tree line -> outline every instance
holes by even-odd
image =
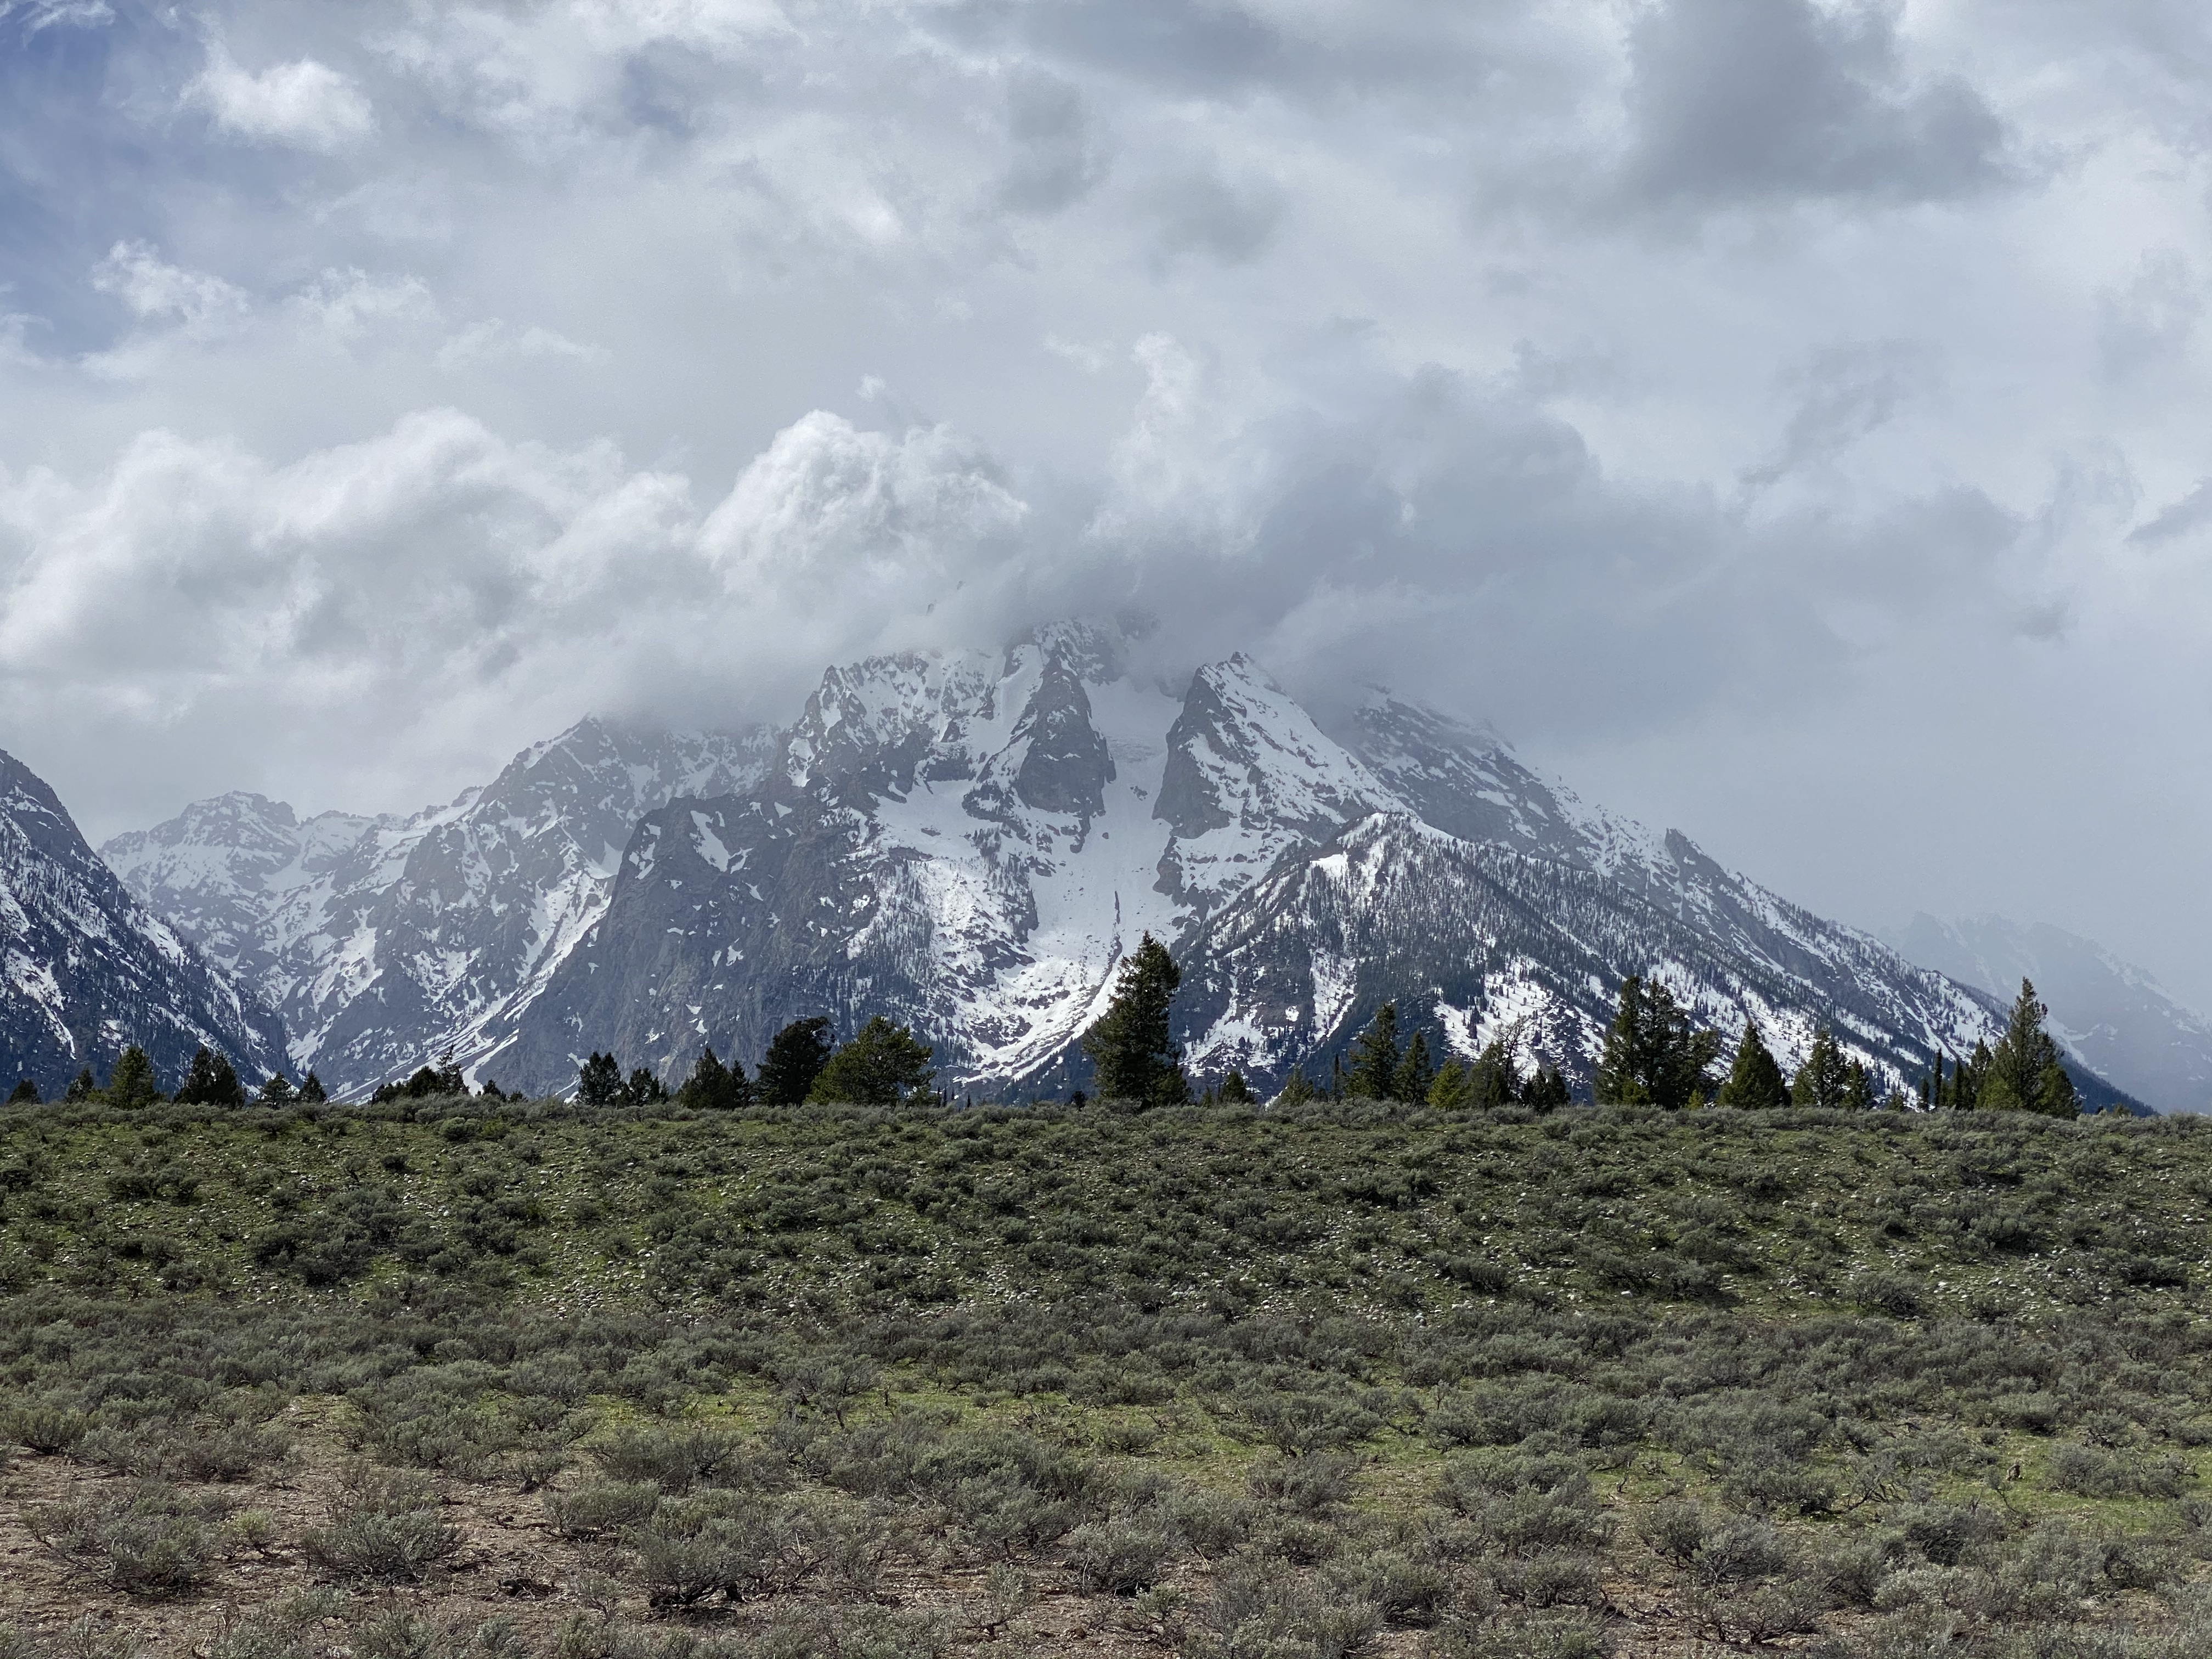
[[[1875,1077],[1863,1060],[1845,1054],[1831,1027],[1819,1025],[1804,1060],[1786,1080],[1755,1019],[1747,1017],[1727,1071],[1714,1073],[1725,1041],[1718,1032],[1699,1028],[1662,983],[1632,975],[1625,982],[1595,1068],[1592,1097],[1599,1104],[1649,1105],[1673,1110],[1709,1103],[1751,1110],[1792,1106],[1830,1109],[1902,1109],[1913,1102],[1896,1088],[1878,1093]],[[1938,1051],[1916,1091],[1922,1109],[2023,1110],[2065,1118],[2079,1114],[2081,1100],[2045,1024],[2049,1010],[2025,977],[1996,1046],[1979,1040],[1971,1055],[1951,1063]]]
[[[1911,1100],[1897,1089],[1878,1091],[1874,1073],[1822,1024],[1801,1065],[1786,1078],[1754,1018],[1747,1018],[1725,1071],[1717,1070],[1726,1040],[1698,1023],[1661,981],[1632,975],[1625,980],[1598,1060],[1590,1097],[1596,1104],[1774,1109],[1778,1108],[2024,1110],[2067,1118],[2081,1110],[2081,1099],[2046,1025],[2048,1010],[2025,978],[1999,1040],[1954,1060],[1937,1053]],[[575,1097],[584,1105],[643,1107],[666,1103],[702,1111],[829,1103],[887,1106],[942,1103],[931,1046],[880,1014],[840,1045],[827,1016],[795,1018],[774,1034],[752,1077],[735,1057],[725,1063],[708,1045],[672,1094],[659,1074],[641,1066],[625,1073],[613,1054],[593,1051],[580,1064]],[[1563,1070],[1547,1060],[1521,1069],[1519,1025],[1495,1036],[1470,1060],[1434,1056],[1423,1030],[1402,1037],[1396,1003],[1384,1002],[1321,1082],[1295,1066],[1275,1098],[1285,1104],[1361,1098],[1423,1104],[1446,1110],[1492,1110],[1514,1104],[1544,1112],[1568,1103],[1572,1094]],[[1233,1068],[1195,1097],[1171,1027],[1181,971],[1169,951],[1147,933],[1122,966],[1105,1012],[1079,1039],[1101,1097],[1158,1106],[1245,1103],[1255,1098],[1243,1073]],[[230,1060],[201,1045],[173,1095],[167,1095],[143,1048],[125,1048],[104,1085],[85,1067],[63,1099],[129,1107],[156,1103],[243,1107],[250,1097]],[[451,1056],[374,1091],[373,1102],[465,1096],[473,1092]],[[313,1103],[327,1097],[312,1069],[298,1085],[274,1073],[251,1096],[256,1104]],[[40,1103],[37,1085],[23,1079],[9,1103]],[[491,1099],[515,1098],[489,1079],[473,1093]]]
[[[174,1091],[165,1093],[156,1066],[142,1045],[131,1044],[119,1054],[103,1085],[87,1065],[64,1089],[61,1101],[135,1108],[167,1102],[187,1105],[243,1106],[250,1103],[276,1105],[324,1102],[327,1097],[323,1084],[311,1069],[296,1086],[281,1073],[272,1073],[250,1095],[231,1060],[200,1044]],[[45,1103],[37,1083],[27,1078],[21,1079],[6,1099],[9,1105]]]

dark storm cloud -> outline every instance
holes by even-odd
[[[1668,0],[1642,15],[1632,31],[1632,80],[1625,99],[1630,135],[1617,185],[1620,200],[1637,207],[1788,204],[1820,200],[1903,203],[1954,200],[1979,195],[2014,181],[2006,125],[1974,87],[1955,76],[1915,77],[1904,64],[1893,11],[1876,4],[1821,7],[1808,0]]]
[[[1019,214],[1050,214],[1066,207],[1098,185],[1111,165],[1109,151],[1080,89],[1057,76],[1028,71],[1012,77],[1006,90],[1006,130],[1012,156],[996,193],[1001,204]]]

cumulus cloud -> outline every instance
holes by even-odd
[[[1678,822],[1793,893],[1879,924],[1893,910],[2076,906],[2051,918],[2142,954],[2179,982],[2212,913],[2140,923],[2132,871],[2185,890],[2212,803],[2187,755],[2212,689],[2199,644],[2211,580],[2199,422],[2212,24],[2181,0],[2087,8],[2051,0],[1654,0],[1632,7],[1382,0],[620,0],[270,8],[209,0],[188,31],[153,9],[42,3],[0,12],[40,47],[0,59],[11,237],[0,250],[0,455],[40,460],[4,477],[0,732],[104,828],[146,822],[209,790],[254,783],[308,805],[416,805],[595,707],[702,722],[783,710],[825,661],[890,643],[988,642],[1055,610],[1150,611],[1161,672],[1217,649],[1255,648],[1313,698],[1380,673],[1516,732],[1627,809]],[[2078,853],[2103,807],[2179,830],[2117,873]]]
[[[276,64],[255,74],[240,66],[219,41],[210,45],[205,69],[185,90],[187,101],[206,110],[218,130],[245,139],[325,152],[341,151],[366,139],[374,129],[374,113],[369,100],[350,77],[312,58]]]
[[[165,261],[149,243],[134,240],[117,242],[91,275],[92,285],[97,291],[116,296],[137,319],[173,319],[189,326],[204,327],[247,313],[252,303],[245,291],[219,276],[185,269]]]

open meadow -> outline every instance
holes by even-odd
[[[1767,1647],[1834,1656],[2187,1656],[2212,1651],[2212,1331],[2204,1249],[2212,1221],[2212,1128],[2193,1120],[1571,1109],[1474,1116],[1401,1106],[641,1111],[459,1099],[293,1109],[21,1108],[0,1123],[0,1656],[219,1659],[686,1659],[686,1656],[1173,1655],[1198,1659],[1691,1656]]]

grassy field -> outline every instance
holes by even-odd
[[[2206,1268],[2212,1129],[2195,1121],[1592,1111],[1468,1118],[1397,1107],[641,1115],[453,1099],[294,1112],[22,1108],[0,1123],[0,1656],[685,1659],[720,1655],[1164,1654],[1211,1659],[1685,1655],[1770,1646],[1833,1656],[2166,1656],[2212,1652],[2212,1325]]]

